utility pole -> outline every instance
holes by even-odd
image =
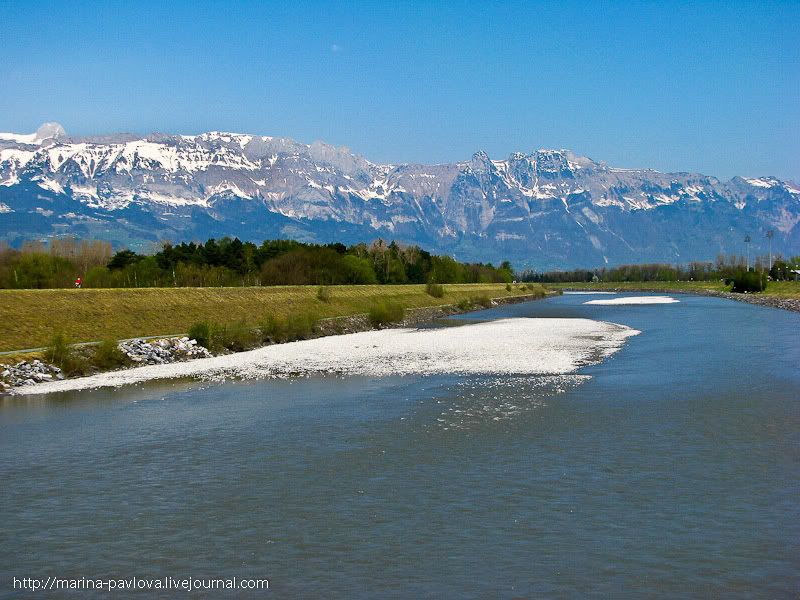
[[[746,246],[747,259],[746,260],[746,269],[749,273],[749,245],[751,241],[751,237],[747,234],[744,239]]]
[[[768,230],[766,236],[768,238],[769,242],[769,269],[771,272],[772,264],[772,240],[774,235],[774,231],[772,230]]]

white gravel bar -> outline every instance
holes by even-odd
[[[389,329],[334,336],[264,347],[250,351],[184,362],[139,367],[84,377],[15,388],[13,394],[25,395],[128,385],[153,380],[190,377],[213,381],[306,375],[326,373],[369,376],[453,374],[476,375],[527,375],[571,373],[584,366],[597,363],[620,349],[627,338],[640,332],[622,325],[587,319],[515,318],[434,329]]]
[[[583,303],[585,304],[596,305],[637,305],[678,303],[680,300],[667,296],[627,296],[619,298],[591,300]]]

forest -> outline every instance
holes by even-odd
[[[71,288],[80,277],[82,287],[102,288],[149,287],[237,287],[244,286],[439,283],[507,283],[517,279],[525,282],[554,283],[601,281],[607,282],[690,281],[730,281],[743,272],[754,271],[774,281],[795,279],[800,268],[800,255],[791,258],[756,256],[752,261],[742,256],[718,256],[715,262],[691,262],[685,265],[657,264],[636,264],[602,268],[543,272],[526,271],[516,275],[508,261],[499,265],[459,262],[451,257],[435,255],[417,246],[381,240],[347,246],[341,243],[313,244],[290,240],[268,240],[258,244],[228,237],[201,242],[163,243],[151,253],[139,253],[126,249],[115,252],[108,241],[55,238],[47,242],[26,242],[19,250],[0,244],[0,288],[11,289]]]
[[[507,283],[513,280],[512,266],[506,261],[498,267],[489,264],[461,263],[450,257],[433,255],[419,247],[377,240],[368,245],[364,243],[348,246],[338,243],[320,245],[288,240],[267,240],[258,245],[228,237],[217,240],[212,238],[204,242],[164,243],[152,254],[141,254],[127,249],[114,252],[109,242],[68,238],[53,239],[48,243],[30,242],[17,249],[0,246],[0,288],[25,289],[72,287],[80,277],[82,287],[101,288],[142,287],[197,287],[302,285],[441,283]]]

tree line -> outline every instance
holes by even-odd
[[[127,249],[114,253],[108,242],[67,239],[51,240],[49,244],[28,243],[19,249],[0,247],[0,288],[48,288],[71,287],[77,278],[81,278],[83,287],[206,287],[231,286],[445,283],[507,283],[513,280],[512,266],[507,261],[496,267],[491,264],[459,262],[450,257],[434,255],[419,247],[377,240],[371,244],[312,244],[289,240],[267,240],[259,245],[228,237],[220,239],[210,239],[204,243],[186,242],[176,244],[164,243],[155,253],[143,254]]]
[[[778,256],[773,258],[771,268],[768,257],[757,256],[749,266],[744,256],[721,255],[713,262],[691,262],[685,265],[655,264],[633,264],[607,268],[541,272],[526,271],[520,274],[520,279],[527,282],[554,283],[590,282],[594,281],[613,282],[645,282],[656,281],[663,282],[686,281],[731,281],[740,276],[742,272],[754,272],[761,273],[776,281],[791,280],[796,278],[795,270],[800,270],[800,256],[785,258]]]

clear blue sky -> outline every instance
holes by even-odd
[[[617,166],[699,171],[726,178],[735,175],[774,175],[800,181],[800,2],[519,2],[308,2],[213,3],[173,0],[156,2],[28,2],[0,1],[0,131],[30,132],[47,119],[61,122],[70,133],[239,131],[345,145],[372,160],[388,162],[443,162],[464,159],[482,148],[495,158],[543,147],[567,148]]]

